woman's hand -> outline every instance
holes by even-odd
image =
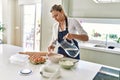
[[[54,45],[50,45],[49,47],[48,45],[48,52],[53,52],[55,47]]]
[[[64,38],[65,39],[71,40],[75,38],[74,37],[72,34],[69,33],[65,35]]]

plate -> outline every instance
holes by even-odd
[[[20,70],[20,73],[23,74],[28,74],[32,73],[32,70],[28,69],[24,69]]]
[[[56,78],[60,77],[60,68],[58,68],[54,66],[49,66],[43,65],[45,66],[40,67],[40,74],[44,77],[48,78],[52,77],[56,77]]]

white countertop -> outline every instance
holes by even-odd
[[[101,51],[111,53],[120,54],[120,48],[115,47],[114,49],[110,49],[101,47],[95,47],[96,44],[91,43],[87,43],[86,41],[86,43],[82,43],[78,44],[80,45],[80,48],[93,50],[97,51]]]
[[[39,70],[42,65],[43,65],[45,64],[34,65],[30,63],[29,62],[29,66],[27,66],[28,69],[28,67],[33,71],[32,74],[26,76],[24,75],[20,75],[19,72],[22,68],[25,68],[25,66],[23,65],[10,63],[10,59],[9,61],[10,56],[15,54],[19,52],[20,51],[22,51],[22,48],[20,47],[4,44],[0,44],[0,80],[43,80],[43,79],[45,80],[45,78],[44,78],[40,75]],[[102,66],[103,65],[93,63],[80,60],[73,69],[69,70],[66,70],[61,68],[61,77],[58,79],[56,80],[93,80],[94,77],[99,70]],[[56,65],[60,66],[57,64],[49,63],[52,65]]]

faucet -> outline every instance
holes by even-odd
[[[108,34],[106,34],[105,41],[105,47],[109,46],[108,45]]]
[[[120,36],[117,41],[117,43],[120,43]]]

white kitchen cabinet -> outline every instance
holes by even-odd
[[[96,3],[92,0],[63,0],[63,5],[65,9],[65,10],[70,17],[74,17],[89,18],[120,18],[120,12],[119,7],[120,9],[120,3]]]
[[[95,50],[88,49],[82,48],[80,50],[80,55],[82,60],[90,61],[93,62],[106,65],[120,68],[120,63],[119,65],[120,58],[120,54],[118,54],[111,52],[107,52]]]

